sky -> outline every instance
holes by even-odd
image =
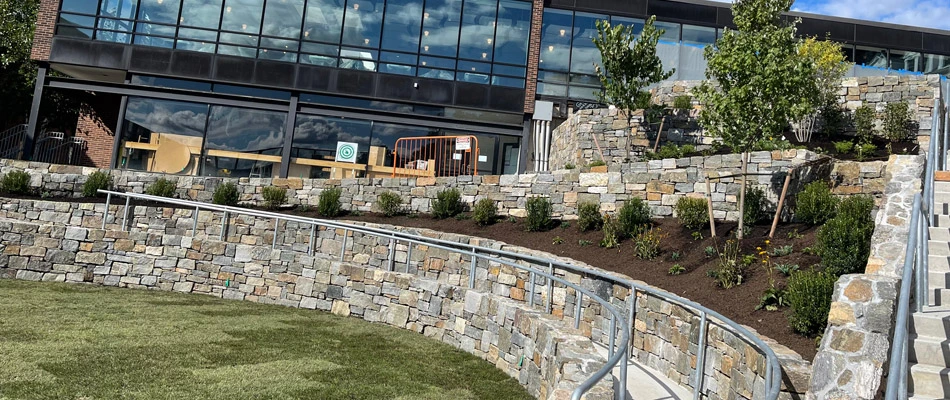
[[[950,0],[796,0],[791,9],[796,11],[874,21],[926,27],[938,29],[950,30]],[[714,0],[724,2],[732,2],[728,0]]]

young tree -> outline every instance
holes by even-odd
[[[815,107],[816,111],[804,118],[813,120],[820,114],[827,131],[835,133],[839,129],[842,110],[838,102],[837,92],[840,87],[842,78],[853,65],[846,60],[840,43],[828,39],[820,40],[814,37],[809,37],[800,42],[798,53],[812,65],[814,72],[814,79],[818,89]],[[810,134],[797,138],[801,141],[810,141]]]
[[[595,64],[595,69],[605,91],[598,93],[599,101],[614,105],[624,113],[630,126],[633,110],[648,108],[652,95],[644,88],[669,78],[676,70],[664,71],[662,63],[655,51],[659,38],[665,31],[654,27],[655,16],[652,16],[646,23],[638,38],[633,25],[612,25],[606,20],[597,20],[598,36],[592,40],[600,52],[603,66]],[[626,154],[629,158],[631,141],[627,139]]]
[[[790,122],[813,112],[818,90],[812,65],[798,53],[798,40],[795,36],[795,23],[782,22],[782,13],[789,11],[793,0],[737,0],[733,5],[734,22],[738,30],[726,29],[716,45],[707,47],[705,55],[707,62],[706,81],[695,91],[703,107],[699,122],[711,133],[721,136],[724,143],[743,155],[742,174],[747,174],[747,154],[760,141],[769,136],[780,136]],[[743,177],[739,209],[744,210],[746,181]],[[738,237],[743,235],[743,217],[740,211]]]

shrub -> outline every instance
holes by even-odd
[[[760,188],[754,187],[747,189],[745,197],[744,210],[744,223],[747,225],[752,225],[759,222],[768,217],[768,203],[764,191]]]
[[[286,190],[275,186],[269,186],[262,189],[262,196],[264,200],[266,207],[272,209],[276,209],[286,202]]]
[[[575,165],[572,163],[566,163],[564,167],[565,169],[570,170],[571,170],[575,169]]]
[[[674,264],[668,271],[669,275],[679,275],[685,272],[687,270],[679,264]]]
[[[493,200],[487,198],[483,198],[475,203],[472,214],[472,218],[477,225],[484,226],[490,225],[495,222],[497,214],[497,208]]]
[[[855,111],[854,118],[854,124],[859,140],[863,143],[870,142],[873,137],[874,125],[874,120],[876,116],[875,110],[870,105],[862,105]]]
[[[437,193],[437,197],[432,204],[432,214],[434,218],[440,219],[453,217],[459,214],[463,211],[463,205],[461,199],[461,193],[455,188],[448,188]]]
[[[578,209],[578,226],[581,231],[585,231],[597,229],[603,224],[603,221],[599,210],[600,208],[599,204],[588,202],[579,204]]]
[[[797,332],[804,335],[809,335],[822,332],[827,322],[831,302],[835,284],[837,277],[826,272],[810,270],[808,271],[800,271],[793,273],[788,282],[785,296],[790,307],[788,316],[791,327]]]
[[[621,237],[632,237],[643,230],[651,224],[651,211],[648,204],[641,198],[634,197],[624,202],[617,214],[617,220],[619,231]]]
[[[400,213],[403,201],[399,195],[389,190],[378,195],[376,203],[374,205],[376,211],[387,217],[391,217]]]
[[[606,165],[605,161],[601,160],[597,160],[592,162],[589,164],[589,167],[597,167],[604,166]]]
[[[212,201],[214,204],[230,206],[237,206],[240,197],[237,186],[231,182],[226,182],[217,186],[213,192]]]
[[[673,108],[679,110],[688,110],[692,108],[692,98],[687,95],[682,95],[680,96],[675,96],[673,104]]]
[[[774,268],[781,272],[784,276],[788,277],[794,272],[799,270],[799,265],[795,264],[776,264]]]
[[[910,131],[909,127],[911,120],[909,105],[903,102],[887,103],[884,113],[883,120],[883,129],[885,137],[892,141],[901,141],[909,138]]]
[[[342,205],[340,200],[342,193],[342,189],[338,187],[334,187],[330,188],[325,188],[320,194],[318,199],[317,210],[318,214],[324,217],[333,218],[342,214]]]
[[[831,194],[830,190],[827,183],[816,181],[808,184],[802,192],[797,195],[797,202],[795,212],[795,216],[799,221],[811,225],[817,225],[823,223],[834,216],[839,200]]]
[[[708,222],[708,217],[707,204],[706,200],[700,198],[682,197],[677,202],[675,206],[675,210],[678,219],[683,226],[690,230],[696,230],[705,226]]]
[[[4,193],[21,195],[22,194],[28,194],[30,191],[30,176],[27,172],[21,171],[12,171],[0,177],[0,188]]]
[[[793,253],[794,249],[792,245],[783,245],[785,246],[774,247],[772,250],[771,255],[777,257],[783,257],[789,255]]]
[[[710,275],[714,278],[718,286],[727,289],[740,285],[744,278],[746,266],[746,262],[740,258],[739,249],[739,243],[734,240],[727,240],[722,252],[719,253],[719,259],[714,269],[710,271]]]
[[[98,190],[109,190],[112,186],[112,179],[110,175],[101,171],[95,171],[88,177],[82,188],[82,197],[99,197],[101,196]]]
[[[552,221],[551,217],[552,213],[552,206],[550,202],[547,198],[539,197],[534,197],[527,200],[526,205],[527,216],[525,220],[527,231],[544,231],[550,228]]]
[[[838,154],[846,154],[852,151],[854,147],[854,143],[847,141],[840,141],[838,142],[834,142],[835,149]]]
[[[604,236],[600,243],[600,247],[611,248],[618,246],[618,232],[619,228],[616,220],[605,214],[603,220],[603,224],[602,228]]]
[[[864,160],[868,158],[873,155],[873,153],[877,150],[877,146],[871,143],[863,143],[856,147],[856,159],[860,161]]]
[[[164,178],[160,178],[145,189],[145,193],[149,195],[163,197],[174,197],[176,192],[176,184],[170,180]]]
[[[633,238],[635,256],[640,259],[651,260],[659,255],[659,246],[661,241],[664,236],[660,229],[651,229],[653,228],[641,232]]]
[[[844,131],[849,121],[848,122],[849,115],[838,105],[834,103],[829,103],[822,107],[821,112],[821,116],[823,121],[823,125],[821,130],[821,134],[826,137],[833,137]]]
[[[874,223],[871,217],[874,202],[869,196],[852,196],[842,202],[835,217],[827,221],[818,231],[816,237],[817,255],[823,258],[821,262],[827,272],[835,276],[863,271],[866,266],[870,250],[870,241],[874,228]]]
[[[764,291],[763,295],[760,299],[760,303],[755,308],[755,310],[765,309],[768,311],[776,311],[779,307],[788,306],[788,302],[785,290],[774,287],[770,287]]]

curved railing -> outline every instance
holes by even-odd
[[[637,293],[643,293],[660,298],[694,312],[700,317],[698,352],[694,378],[694,398],[700,398],[703,386],[708,318],[712,317],[731,329],[741,338],[758,349],[767,358],[765,379],[766,399],[777,399],[781,386],[781,368],[774,351],[759,338],[742,326],[697,303],[664,291],[604,272],[575,266],[561,261],[412,234],[336,221],[303,217],[278,213],[148,195],[98,190],[107,196],[101,228],[106,226],[107,215],[112,197],[125,197],[121,227],[124,231],[128,225],[130,200],[135,199],[170,204],[194,209],[192,234],[197,231],[198,213],[204,211],[223,213],[221,232],[221,239],[226,238],[230,215],[246,215],[275,221],[272,248],[276,248],[279,222],[283,220],[310,226],[308,253],[313,255],[317,226],[344,230],[340,256],[341,262],[346,252],[347,238],[351,232],[389,240],[388,270],[395,271],[395,250],[399,242],[407,244],[406,269],[411,261],[412,244],[423,245],[456,253],[471,258],[469,287],[474,288],[478,259],[485,260],[525,271],[530,275],[528,302],[533,307],[537,276],[547,280],[547,300],[545,308],[549,314],[552,309],[553,282],[569,287],[578,293],[575,303],[575,327],[579,327],[583,295],[588,297],[610,312],[611,320],[608,341],[608,360],[605,366],[579,385],[572,394],[572,399],[577,400],[619,365],[620,371],[617,395],[622,400],[626,394],[627,364],[632,326],[635,319]],[[590,291],[555,275],[557,269],[584,275],[595,276],[631,290],[632,300],[626,315],[614,304]],[[529,263],[534,266],[521,265],[518,261]]]

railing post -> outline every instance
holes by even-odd
[[[395,270],[394,269],[394,265],[395,253],[396,242],[395,237],[391,237],[390,241],[389,250],[388,270],[391,271]]]
[[[630,343],[628,343],[628,350],[630,350],[630,355],[629,353],[627,357],[632,356],[632,348],[633,336],[635,335],[636,309],[638,300],[637,296],[637,292],[635,287],[631,286],[631,294],[632,298],[631,305],[629,312],[629,324],[631,325],[631,329],[629,337]]]
[[[344,229],[341,247],[340,262],[344,262],[345,251],[348,233],[348,229]]]
[[[574,328],[579,330],[579,323],[580,325],[582,307],[583,293],[579,292],[580,291],[575,291],[576,296],[575,313]]]
[[[629,361],[629,349],[630,345],[628,342],[624,350],[625,355],[621,362],[620,367],[620,377],[618,398],[622,400],[626,400],[626,394],[627,373],[627,369]],[[630,329],[631,329],[629,324],[625,324],[624,329],[627,333],[627,337],[630,338]]]
[[[698,400],[701,397],[704,374],[706,335],[707,316],[705,311],[702,311],[700,320],[698,345],[697,350],[696,376],[694,382],[694,399]]]
[[[529,277],[530,281],[528,286],[529,288],[528,302],[530,307],[534,307],[534,302],[536,279],[535,273],[533,271],[529,273]]]
[[[198,216],[199,214],[199,207],[196,207],[193,213],[193,222],[192,237],[198,236],[197,235]]]
[[[917,286],[916,301],[916,311],[923,311],[924,306],[929,305],[929,285],[926,278],[929,266],[928,253],[929,255],[929,247],[928,238],[929,234],[925,220],[921,219],[917,227],[919,239],[917,249],[917,255],[914,265],[916,277],[915,282]]]
[[[406,274],[410,273],[410,269],[412,252],[412,248],[413,242],[411,241],[407,241],[407,251],[406,270]]]
[[[553,307],[553,284],[554,282],[552,278],[554,276],[554,272],[553,263],[549,263],[548,268],[548,272],[549,276],[547,279],[547,298],[546,311],[548,314],[552,313]]]
[[[131,197],[127,196],[126,195],[126,200],[123,213],[123,220],[122,225],[120,230],[124,232],[127,226],[127,222],[129,210],[129,206]]]
[[[316,224],[311,224],[310,238],[308,248],[308,255],[312,256],[314,252],[314,246],[316,230]]]
[[[470,289],[474,289],[475,285],[476,273],[477,262],[476,253],[476,247],[472,246],[472,252],[470,270],[470,280],[469,285]]]
[[[101,230],[105,230],[107,217],[109,209],[111,198],[111,193],[107,193],[104,210],[103,213]]]
[[[275,223],[274,232],[272,242],[272,250],[277,248],[276,247],[277,239],[278,236],[279,218],[274,219]]]
[[[611,313],[610,332],[608,348],[608,358],[613,357],[615,352],[616,330],[616,316]]]
[[[222,226],[220,234],[220,240],[223,241],[225,240],[228,223],[228,221],[229,215],[227,211],[224,211],[223,214],[222,222]]]

